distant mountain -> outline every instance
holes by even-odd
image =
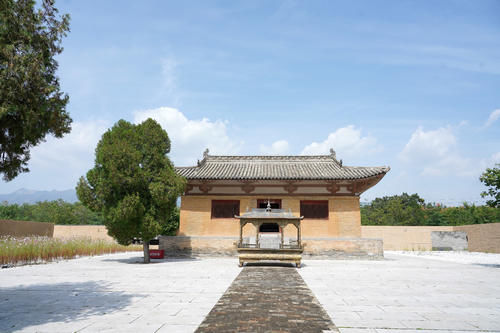
[[[10,204],[35,203],[39,201],[51,201],[61,199],[67,202],[73,203],[78,201],[75,190],[73,189],[58,191],[54,190],[50,191],[41,191],[26,189],[23,188],[8,194],[0,194],[0,203],[6,201]]]

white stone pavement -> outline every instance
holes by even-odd
[[[42,265],[17,267],[0,270],[0,332],[170,332],[193,332],[215,304],[240,271],[236,259],[168,260],[147,265],[139,263],[141,253],[125,253],[121,254],[83,258]]]
[[[338,261],[308,260],[299,272],[342,333],[379,333],[470,332],[500,332],[500,255],[469,253],[406,253],[386,252],[384,261]]]
[[[166,260],[148,265],[140,264],[140,253],[127,253],[72,260],[49,264],[0,269],[0,332],[193,332],[215,304],[240,271],[236,258]],[[488,255],[459,254],[461,263],[457,263],[457,255],[433,253],[426,255],[387,253],[385,261],[306,260],[299,272],[341,331],[345,333],[447,332],[500,332],[500,255],[491,255],[483,260]]]

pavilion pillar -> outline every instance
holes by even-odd
[[[259,234],[260,224],[261,223],[258,222],[254,223],[254,224],[256,228],[256,248],[260,248],[259,239]]]
[[[301,225],[300,220],[297,225],[297,235],[298,245],[300,248],[301,244]]]
[[[280,224],[281,239],[281,243],[280,248],[283,248],[284,246],[284,225],[282,224]]]
[[[240,218],[240,229],[239,246],[241,247],[243,246],[242,239],[243,241],[242,232],[243,226],[243,222]]]

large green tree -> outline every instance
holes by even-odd
[[[500,208],[500,164],[496,164],[494,168],[487,168],[485,172],[480,176],[480,180],[484,185],[488,187],[488,190],[481,193],[482,198],[489,196],[493,198],[491,200],[487,200],[487,204],[492,207]]]
[[[388,196],[374,199],[369,206],[361,207],[361,217],[363,225],[400,225],[408,226],[421,225],[424,218],[423,206],[425,201],[416,194],[408,195],[406,192],[400,195]]]
[[[71,131],[71,119],[66,110],[68,96],[60,91],[59,80],[56,74],[58,66],[55,56],[62,52],[61,40],[69,30],[69,14],[59,16],[53,0],[43,0],[40,7],[36,9],[34,0],[0,0],[0,173],[6,181],[12,180],[20,173],[29,171],[27,164],[30,157],[30,148],[42,142],[48,133],[60,138]]]
[[[96,148],[95,167],[87,172],[86,178],[81,177],[76,188],[78,197],[83,204],[95,211],[101,212],[109,234],[117,240],[120,244],[129,245],[134,237],[142,239],[144,247],[144,262],[149,263],[149,241],[166,229],[176,206],[176,200],[183,191],[185,186],[185,180],[176,173],[173,165],[167,155],[170,151],[170,141],[167,134],[158,123],[150,118],[137,126],[124,120],[119,121],[103,135]]]

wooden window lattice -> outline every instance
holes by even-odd
[[[234,218],[234,216],[240,214],[240,204],[239,200],[212,200],[212,207],[211,218]]]
[[[305,218],[316,219],[328,219],[329,213],[328,204],[328,200],[320,200],[316,201],[300,201],[300,215]]]

